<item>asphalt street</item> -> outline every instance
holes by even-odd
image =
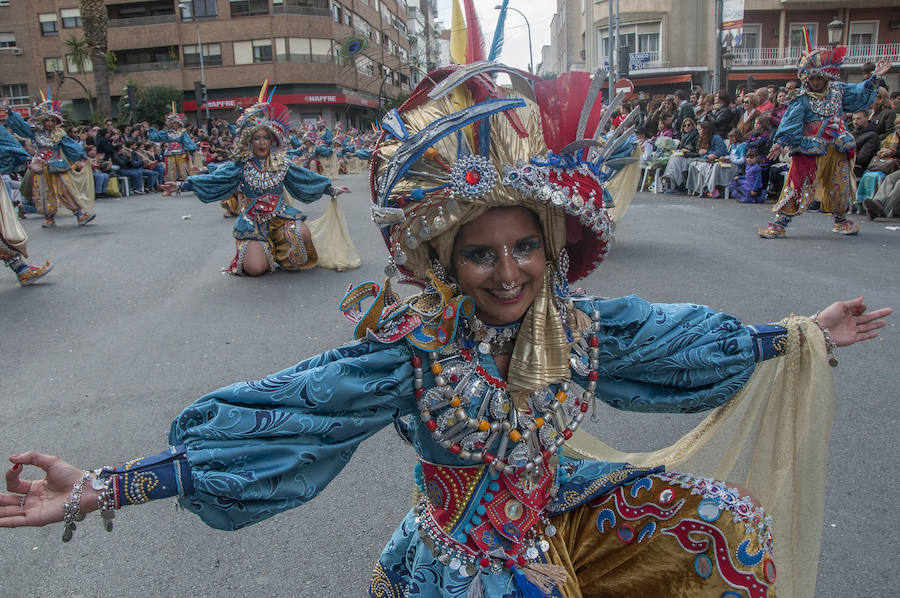
[[[60,216],[56,230],[41,229],[38,216],[25,221],[33,263],[51,258],[56,268],[39,284],[21,289],[8,269],[0,271],[0,410],[0,455],[34,449],[58,455],[88,469],[163,451],[171,418],[195,398],[234,381],[256,379],[350,339],[353,329],[336,307],[349,285],[383,278],[386,251],[370,220],[366,175],[341,177],[354,193],[339,198],[364,265],[355,271],[278,272],[259,278],[234,277],[219,272],[232,258],[231,222],[216,204],[203,204],[190,194],[173,197],[154,195],[97,201],[95,222],[79,228],[71,215]],[[359,596],[364,592],[376,557],[411,504],[414,453],[388,428],[364,443],[348,465],[323,493],[306,505],[235,533],[215,531],[168,500],[120,511],[112,534],[104,533],[95,515],[80,525],[72,543],[61,544],[61,523],[40,529],[0,530],[0,596],[40,596]],[[811,213],[795,220],[786,239],[761,240],[755,230],[771,218],[770,207],[672,195],[639,194],[616,231],[616,247],[601,267],[579,285],[602,297],[635,293],[654,301],[706,303],[754,324],[776,321],[792,313],[811,314],[834,300],[863,295],[869,307],[900,306],[900,229],[900,220],[863,221],[859,237],[832,235],[828,216]],[[896,564],[900,491],[889,466],[898,458],[898,387],[900,383],[900,316],[895,316],[880,339],[840,351],[836,373],[837,413],[832,433],[823,542],[817,596],[836,597],[889,595],[900,585]],[[675,439],[697,420],[694,416],[618,414],[609,409],[592,431],[620,449],[656,448]],[[327,204],[322,200],[304,209],[311,219],[321,215]]]

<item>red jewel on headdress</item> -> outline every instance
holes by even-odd
[[[465,175],[465,179],[468,184],[473,186],[479,183],[481,179],[481,175],[478,171],[470,170]]]

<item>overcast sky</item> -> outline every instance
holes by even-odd
[[[511,0],[509,6],[518,10],[526,15],[531,26],[532,48],[535,71],[541,61],[541,48],[550,43],[550,23],[556,8],[556,2],[552,0]],[[522,15],[510,10],[507,16],[505,28],[505,41],[500,61],[508,65],[527,71],[529,61],[528,42],[528,32]],[[490,47],[499,12],[493,8],[500,4],[503,0],[473,0],[486,42],[486,48]],[[448,29],[451,24],[452,0],[438,0],[438,17]],[[459,4],[465,15],[462,0]]]

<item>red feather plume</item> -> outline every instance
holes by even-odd
[[[467,36],[467,40],[466,57],[467,63],[477,62],[485,59],[485,44],[479,21],[474,6],[473,0],[463,0],[465,13]]]

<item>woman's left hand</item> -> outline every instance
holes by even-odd
[[[817,317],[820,324],[828,331],[833,342],[838,346],[848,346],[861,341],[873,339],[878,336],[876,330],[885,326],[884,318],[894,311],[890,308],[883,308],[868,312],[861,296],[852,300],[835,302],[820,312]]]
[[[349,193],[351,190],[349,187],[345,186],[339,186],[333,188],[333,197],[336,197],[340,195],[345,193]]]

